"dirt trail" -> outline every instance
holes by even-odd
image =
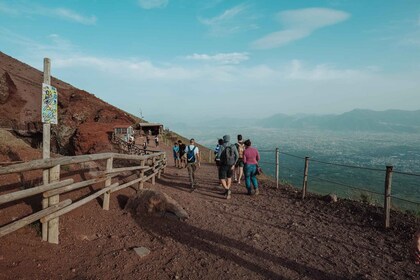
[[[377,209],[346,201],[330,204],[312,196],[302,203],[294,190],[283,187],[276,191],[270,182],[263,182],[260,196],[246,196],[244,186],[235,185],[231,200],[223,199],[216,177],[215,165],[205,164],[197,171],[199,186],[195,192],[190,193],[187,170],[174,168],[171,160],[166,172],[154,187],[147,183],[146,187],[162,190],[180,203],[191,217],[185,222],[164,218],[148,217],[133,218],[122,210],[129,195],[135,194],[133,190],[127,189],[112,196],[111,211],[101,210],[100,200],[88,204],[64,216],[60,221],[60,246],[41,242],[34,227],[27,227],[0,240],[0,279],[415,279],[419,277],[419,268],[410,261],[408,252],[409,240],[415,229],[415,220],[408,216],[392,214],[395,227],[387,233],[380,229],[381,216]],[[143,246],[151,250],[150,255],[142,259],[134,253],[133,248]]]

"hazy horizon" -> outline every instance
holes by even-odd
[[[293,114],[338,114],[360,108],[383,111],[389,109],[418,110],[420,102],[419,86],[420,66],[420,2],[416,0],[392,1],[302,0],[293,1],[157,0],[103,1],[86,0],[65,1],[41,0],[0,1],[0,51],[12,56],[41,70],[44,56],[52,59],[52,75],[93,94],[107,102],[135,115],[142,115],[151,122],[158,118],[200,119],[214,116],[232,116],[267,117],[278,113]]]

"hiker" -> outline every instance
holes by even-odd
[[[215,162],[218,169],[219,169],[220,163],[220,159],[217,155],[219,154],[219,151],[224,142],[223,139],[218,139],[218,143],[215,148],[214,150],[215,158]]]
[[[133,146],[134,137],[133,136],[129,136],[128,138],[127,147],[129,152],[130,152]]]
[[[222,185],[225,190],[223,194],[227,200],[231,198],[231,190],[230,190],[232,178],[234,167],[239,156],[235,145],[230,144],[230,135],[223,135],[223,144],[220,148],[219,152],[217,156],[220,160],[220,165],[218,174],[220,181]]]
[[[245,150],[243,155],[243,159],[245,164],[245,185],[247,189],[247,193],[248,195],[252,195],[251,184],[253,185],[255,192],[254,194],[257,195],[259,194],[258,183],[256,176],[258,164],[258,162],[260,159],[259,153],[257,149],[253,147],[251,147],[251,142],[249,139],[244,142],[245,146]]]
[[[195,178],[195,173],[198,165],[199,168],[200,166],[199,148],[195,145],[195,141],[194,139],[190,139],[190,145],[189,145],[185,148],[185,152],[187,160],[187,168],[189,175],[191,187],[191,191],[193,191],[197,186],[197,184]]]
[[[144,155],[145,153],[146,155],[147,144],[146,140],[143,144]]]
[[[154,139],[155,143],[155,146],[158,147],[159,145],[159,135],[156,135]]]
[[[179,153],[179,147],[177,142],[175,142],[173,148],[174,164],[175,167],[179,167],[180,162]]]
[[[186,146],[187,145],[183,144],[182,140],[178,140],[179,147],[179,151],[180,163],[179,168],[187,167],[186,166],[186,161],[185,152]]]
[[[146,135],[147,146],[148,144],[149,146],[150,140],[150,139],[149,135]]]
[[[234,176],[235,180],[234,181],[239,184],[241,183],[241,180],[243,176],[243,169],[244,165],[243,156],[245,148],[245,144],[244,146],[242,135],[238,134],[237,137],[238,142],[235,144],[237,148],[239,156],[238,160],[235,166],[235,171]]]

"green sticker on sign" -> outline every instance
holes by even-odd
[[[42,83],[42,121],[43,123],[56,124],[58,123],[57,110],[58,95],[57,90],[55,87]]]

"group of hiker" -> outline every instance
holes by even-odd
[[[259,195],[257,175],[259,171],[258,163],[260,159],[260,156],[257,149],[252,146],[251,140],[243,141],[242,135],[237,135],[237,143],[231,144],[229,135],[224,135],[219,141],[214,151],[216,164],[218,169],[218,177],[223,188],[223,194],[226,199],[231,199],[232,176],[234,182],[240,185],[244,176],[245,178],[245,185],[248,195]],[[195,144],[195,139],[190,139],[188,147],[180,140],[174,143],[173,149],[174,163],[175,167],[182,168],[186,167],[189,173],[190,185],[192,192],[198,186],[195,177],[195,173],[200,164],[200,158],[199,149]]]

